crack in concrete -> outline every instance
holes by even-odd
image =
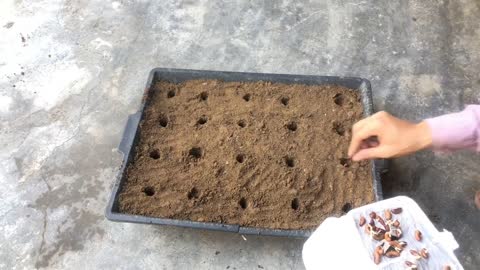
[[[43,216],[43,228],[41,236],[42,241],[41,242],[39,249],[37,253],[37,261],[38,259],[38,258],[42,253],[44,247],[46,243],[45,239],[45,235],[47,227],[47,210],[43,209],[42,208]]]
[[[295,24],[287,30],[285,31],[288,32],[295,29],[296,28],[304,23],[317,14],[324,11],[325,10],[318,10],[314,12],[309,15],[308,16],[297,23]]]
[[[52,150],[48,156],[44,159],[39,167],[40,169],[41,170],[51,157],[56,156],[54,155],[57,150],[58,149],[62,147],[67,143],[72,140],[80,133],[82,124],[81,125],[81,121],[84,116],[84,111],[90,100],[90,97],[95,87],[93,87],[88,91],[86,100],[83,104],[78,116],[77,119],[78,125],[73,129],[75,130],[71,136],[53,149]],[[41,173],[41,177],[47,186],[49,191],[51,191],[51,187]]]
[[[48,182],[43,176],[41,173],[40,176],[42,180],[46,185],[48,189],[49,192],[52,190],[51,187]]]

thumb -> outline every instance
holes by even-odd
[[[368,159],[379,158],[385,156],[385,150],[387,150],[383,147],[379,146],[380,147],[374,147],[370,148],[362,149],[355,154],[352,158],[353,161],[359,161]]]

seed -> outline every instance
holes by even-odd
[[[411,251],[410,249],[410,252],[415,258],[417,260],[421,259],[422,257],[417,251],[412,249]]]
[[[385,231],[381,229],[378,229],[380,230],[376,232],[372,235],[373,239],[378,240],[376,241],[380,241],[384,239],[385,237]]]
[[[409,268],[408,269],[412,270],[416,270],[417,269],[417,265],[416,264],[409,261],[405,261],[405,265]]]
[[[400,222],[397,220],[396,219],[393,223],[393,226],[398,227],[400,226]]]
[[[387,220],[391,220],[392,216],[392,214],[390,210],[388,209],[386,209],[384,215],[385,213],[385,219]]]
[[[422,234],[419,230],[415,230],[415,239],[418,241],[422,241]]]
[[[368,224],[365,226],[365,232],[366,234],[370,234],[371,232],[372,227],[370,226],[372,225]]]
[[[371,217],[369,218],[375,219],[376,217],[376,213],[372,211],[369,215]]]
[[[383,242],[383,254],[384,254],[391,250],[395,250],[393,246],[390,245],[390,242],[385,241],[381,241]]]
[[[396,228],[392,229],[389,233],[390,233],[390,236],[391,240],[396,240],[400,239],[402,235],[402,231],[400,229]]]
[[[422,248],[420,251],[420,255],[424,258],[427,259],[429,258],[429,254],[427,249],[426,248]]]
[[[383,255],[383,249],[381,245],[380,245],[376,247],[375,252],[381,255]]]
[[[381,256],[378,252],[374,252],[374,263],[378,265],[379,263],[380,265],[382,254]]]
[[[443,270],[451,270],[451,267],[449,265],[445,265],[443,268]]]
[[[391,235],[390,232],[386,232],[388,233],[385,233],[385,235],[384,239],[390,242],[391,241],[392,241]]]
[[[403,209],[402,211],[402,208],[394,208],[396,209],[392,209],[391,212],[394,214],[398,214],[402,213]]]
[[[389,245],[395,247],[396,250],[400,252],[403,251],[404,246],[405,248],[406,242],[400,241],[389,241]]]
[[[390,228],[384,221],[381,217],[382,216],[377,215],[377,221],[384,227],[387,232],[388,230],[389,232]]]
[[[398,256],[400,256],[400,252],[399,252],[395,250],[391,250],[389,251],[385,254],[388,258],[400,257]]]
[[[361,216],[359,222],[359,226],[362,227],[366,222],[366,221],[365,217]]]

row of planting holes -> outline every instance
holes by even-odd
[[[196,199],[198,198],[200,193],[198,189],[194,187],[188,192],[187,197],[189,200]],[[145,195],[150,197],[154,195],[155,193],[155,189],[151,186],[147,186],[142,189],[142,191]],[[300,203],[298,199],[299,198],[294,198],[291,202],[291,208],[294,210],[298,210],[300,207]],[[242,197],[239,201],[238,203],[241,209],[244,210],[248,207],[248,204],[246,199]]]
[[[335,121],[333,124],[332,130],[336,132],[338,135],[343,136],[345,132],[345,130],[341,123]],[[334,96],[334,101],[337,105],[342,106],[344,102],[344,99],[342,94],[339,93]],[[165,116],[161,116],[159,120],[160,127],[167,127],[168,123],[168,118]],[[294,121],[287,123],[286,127],[291,131],[296,131],[298,127],[296,123]],[[202,125],[206,124],[208,120],[208,116],[201,116],[197,121],[197,125]],[[208,92],[202,92],[199,96],[200,100],[205,101],[208,99]],[[280,102],[285,106],[287,106],[289,102],[289,97],[281,97]],[[243,128],[247,126],[245,120],[239,120],[237,123],[239,127]],[[176,94],[175,90],[170,90],[167,94],[167,98],[173,98]],[[251,99],[251,94],[244,94],[243,99],[248,103]]]
[[[199,147],[194,147],[189,150],[189,156],[194,159],[200,159],[203,155],[203,149]],[[295,160],[294,158],[290,156],[286,156],[285,158],[284,156],[284,162],[286,166],[291,168],[295,167]],[[155,160],[160,158],[160,153],[156,148],[149,153],[150,158],[155,159]],[[238,163],[242,163],[246,160],[244,159],[246,158],[244,154],[238,154],[235,158]],[[348,160],[349,159],[341,159],[341,164],[343,165],[347,164]]]
[[[199,197],[199,190],[194,187],[188,192],[187,197],[189,200],[196,199]],[[149,186],[142,189],[142,192],[144,192],[146,196],[153,196],[155,193],[154,187]],[[294,198],[291,202],[291,208],[294,210],[298,210],[300,207],[300,202],[298,198]],[[238,203],[242,210],[245,210],[248,206],[247,200],[246,199],[242,197],[239,201]],[[352,205],[349,203],[345,203],[342,208],[342,212],[346,213],[352,209]]]

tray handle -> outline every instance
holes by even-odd
[[[140,119],[141,117],[141,112],[136,112],[136,113],[129,115],[128,118],[126,126],[123,133],[121,141],[118,148],[125,156],[129,150],[132,146]]]

